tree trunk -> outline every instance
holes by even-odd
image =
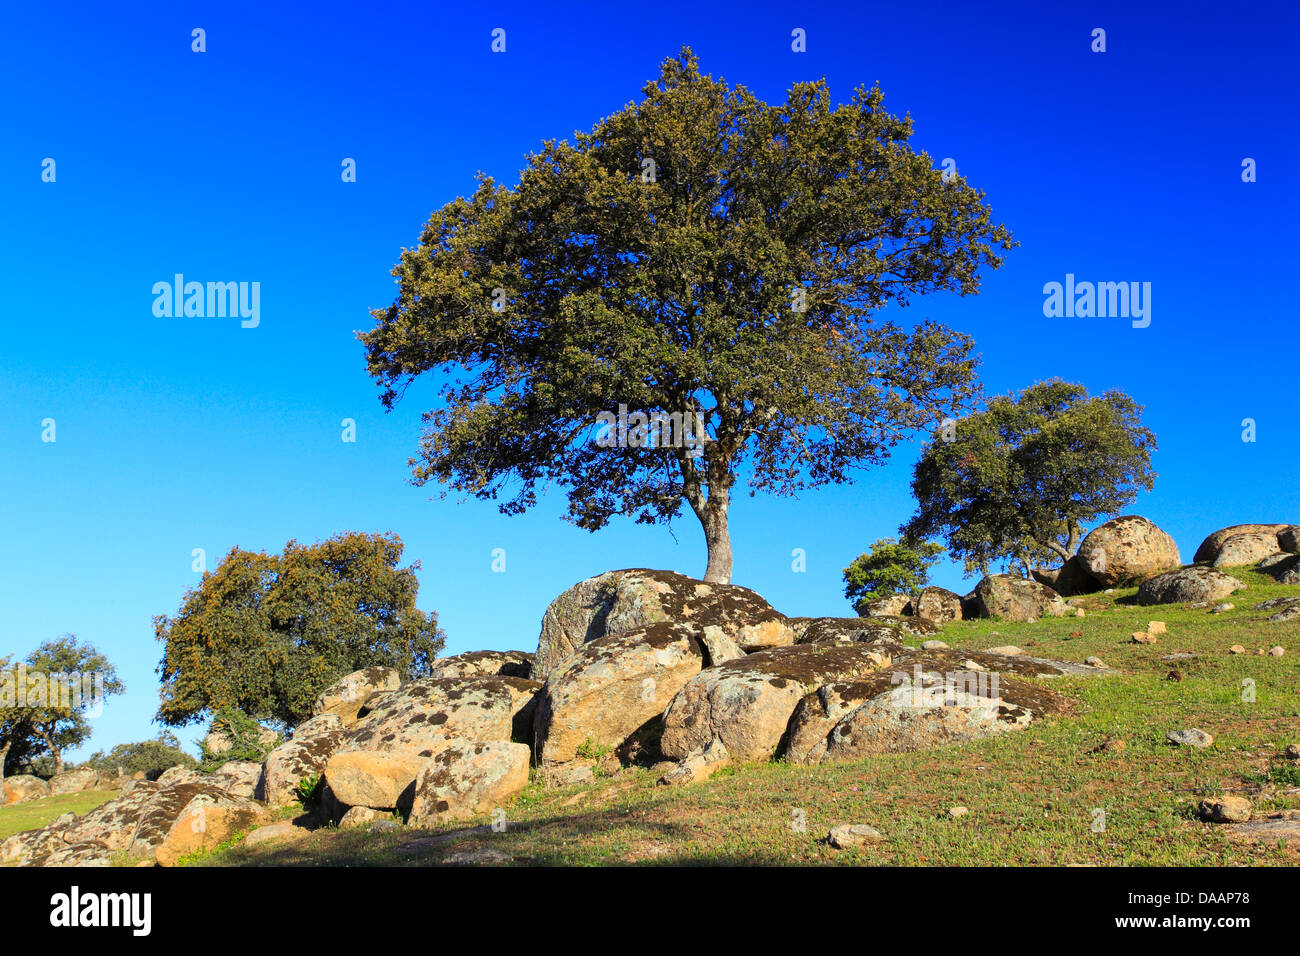
[[[11,748],[12,741],[6,740],[0,750],[0,783],[4,778],[5,764],[7,760],[7,756]],[[3,789],[0,785],[0,800],[3,800]]]
[[[53,756],[55,764],[54,772],[57,774],[63,772],[63,760],[60,749],[53,743],[50,733],[44,730],[39,730],[38,734],[51,752]]]
[[[717,501],[711,497],[701,521],[705,534],[708,556],[707,565],[703,580],[708,583],[730,583],[733,561],[727,519],[727,504],[725,500]]]

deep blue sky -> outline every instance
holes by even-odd
[[[394,294],[390,266],[433,209],[471,189],[477,169],[514,184],[527,150],[590,125],[633,99],[664,58],[690,43],[706,71],[778,101],[792,81],[827,77],[836,102],[878,80],[891,110],[915,118],[914,144],[936,160],[951,156],[1021,243],[977,297],[919,300],[905,316],[936,318],[975,337],[991,394],[1057,376],[1134,395],[1159,439],[1156,489],[1133,505],[1175,536],[1187,561],[1206,532],[1236,522],[1300,520],[1294,242],[1296,137],[1295,5],[1268,2],[1221,14],[1179,2],[1136,13],[1130,4],[575,4],[559,13],[535,4],[313,3],[291,14],[266,3],[13,4],[0,34],[0,184],[3,345],[1,349],[0,652],[22,652],[68,631],[94,642],[115,660],[130,691],[107,708],[86,751],[154,735],[159,650],[150,625],[196,583],[190,551],[205,547],[211,567],[233,546],[267,550],[349,529],[398,532],[422,567],[420,606],[439,611],[451,654],[478,648],[533,648],[545,604],[573,581],[608,568],[644,565],[703,573],[703,539],[689,514],[673,531],[620,523],[595,536],[563,524],[557,497],[516,519],[406,483],[428,388],[385,415],[354,336]],[[739,499],[731,512],[737,583],[754,587],[787,614],[846,614],[840,569],[909,516],[914,443],[854,484],[789,499]],[[1140,330],[1121,319],[1044,319],[1042,286],[1070,272],[1083,279],[1153,283],[1153,324]],[[154,318],[151,286],[180,272],[192,279],[260,281],[261,326],[243,330],[236,319]],[[358,160],[358,183],[340,182],[342,158]],[[507,53],[489,52],[492,28],[507,29]],[[207,29],[207,53],[191,53],[191,28]],[[808,53],[790,52],[792,28],[807,30]],[[1107,53],[1090,52],[1092,28],[1107,29]],[[1242,158],[1258,161],[1258,183],[1241,182]],[[948,566],[936,581],[965,590],[959,569]],[[357,443],[340,442],[342,418],[357,420]],[[791,549],[806,549],[807,573],[791,573]],[[507,573],[490,571],[495,547],[507,549]],[[57,182],[41,182],[43,158],[57,160]],[[57,443],[40,441],[44,418],[56,419]],[[1240,440],[1245,417],[1257,420],[1258,441]]]

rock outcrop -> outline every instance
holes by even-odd
[[[736,585],[708,584],[674,572],[640,569],[607,572],[576,584],[554,600],[544,613],[532,677],[544,681],[560,663],[587,643],[609,635],[666,622],[688,627],[702,637],[709,633],[723,634],[746,651],[793,644],[796,637],[786,618],[753,591]]]
[[[1181,563],[1177,546],[1171,537],[1146,518],[1130,515],[1112,519],[1097,527],[1085,537],[1076,554],[1079,563],[1089,576],[1104,587],[1115,587],[1140,582],[1161,573],[1178,568]]]
[[[949,590],[939,587],[931,586],[923,589],[913,601],[913,613],[918,617],[940,624],[963,619],[963,597]]]
[[[1013,575],[1000,574],[987,576],[980,581],[973,594],[981,617],[994,617],[1009,621],[1024,621],[1037,620],[1043,617],[1064,617],[1072,610],[1054,590],[1037,582]]]
[[[963,667],[958,658],[917,656],[902,669],[898,665],[856,681],[827,683],[801,701],[791,719],[785,755],[791,762],[808,763],[857,759],[872,755],[925,749],[976,739],[1024,727],[1044,715],[1062,713],[1068,708],[1063,697],[1036,685],[997,672]]]
[[[443,748],[428,762],[415,782],[413,803],[408,822],[412,827],[468,818],[500,808],[524,788],[528,782],[529,749],[525,744],[497,741],[481,743],[455,743]]]
[[[401,685],[401,676],[394,668],[380,667],[371,667],[348,674],[320,694],[313,706],[312,716],[333,715],[338,717],[342,725],[346,727],[355,723],[361,710],[377,694],[398,689]]]
[[[49,784],[44,780],[32,775],[16,775],[3,779],[3,801],[5,805],[20,803],[42,798],[50,795]]]
[[[542,686],[536,682],[514,677],[485,676],[481,677],[430,677],[412,681],[399,690],[379,695],[363,710],[357,723],[347,731],[337,751],[364,750],[407,753],[428,759],[452,741],[503,741],[530,739],[535,697]]]
[[[1214,602],[1222,600],[1234,592],[1245,588],[1245,584],[1236,578],[1204,565],[1193,565],[1158,575],[1143,582],[1137,593],[1137,602],[1142,605],[1151,605],[1179,603]]]
[[[532,679],[533,655],[527,651],[478,651],[465,653],[435,661],[428,677],[459,677],[500,676]]]
[[[1207,536],[1198,547],[1192,559],[1195,564],[1206,563],[1215,564],[1226,541],[1230,538],[1246,534],[1258,534],[1271,535],[1275,541],[1282,534],[1287,532],[1295,526],[1284,523],[1275,524],[1244,524],[1231,526],[1220,529]],[[1278,546],[1271,551],[1286,550],[1295,550]]]
[[[793,711],[801,699],[826,681],[856,678],[890,665],[893,642],[846,644],[804,644],[758,652],[701,672],[685,684],[664,713],[660,749],[667,759],[684,760],[716,739],[721,742],[735,761],[767,760],[775,754]]]
[[[300,781],[322,772],[330,756],[344,741],[346,732],[337,714],[327,714],[314,718],[298,728],[292,738],[274,749],[264,762],[256,791],[256,798],[274,807],[289,803],[296,799],[296,789]]]
[[[703,669],[705,654],[693,630],[676,624],[663,623],[611,635],[587,643],[552,671],[539,697],[535,726],[535,750],[539,763],[563,763],[574,759],[581,748],[618,748],[640,728],[659,717],[684,684]]]

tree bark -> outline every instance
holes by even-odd
[[[4,777],[5,764],[7,760],[7,756],[11,748],[12,740],[6,740],[0,750],[0,781],[3,781]],[[3,799],[2,787],[0,787],[0,799]]]
[[[54,744],[49,733],[43,729],[38,731],[38,734],[51,752],[55,762],[55,768],[54,772],[57,774],[63,772],[63,760],[60,749]]]
[[[727,518],[727,503],[723,501],[716,501],[711,497],[700,520],[704,529],[708,553],[707,565],[703,580],[708,583],[730,583],[733,562]]]

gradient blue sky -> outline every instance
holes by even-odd
[[[836,102],[878,80],[891,111],[913,115],[916,145],[938,161],[951,156],[1021,243],[977,297],[917,301],[909,315],[940,320],[976,338],[988,392],[1005,392],[1054,375],[1134,395],[1159,439],[1156,488],[1132,507],[1174,534],[1186,561],[1205,533],[1236,522],[1299,520],[1294,243],[1286,223],[1296,221],[1296,6],[1269,2],[1226,13],[1173,2],[1136,12],[1130,3],[794,4],[573,4],[550,13],[536,4],[314,3],[293,14],[264,3],[15,4],[1,32],[0,262],[4,314],[1,359],[0,652],[22,652],[69,631],[92,641],[116,661],[129,693],[110,702],[82,754],[153,734],[159,656],[150,618],[175,611],[196,576],[190,552],[205,547],[211,567],[233,546],[269,550],[350,529],[399,532],[421,569],[420,606],[439,612],[450,654],[480,648],[533,648],[545,604],[574,581],[608,568],[644,565],[702,574],[704,543],[692,517],[667,530],[620,523],[594,536],[560,522],[564,501],[551,496],[525,517],[503,518],[490,503],[444,499],[406,482],[428,388],[385,415],[354,336],[394,294],[389,268],[434,208],[471,189],[477,169],[514,184],[526,151],[591,124],[635,98],[663,59],[690,43],[705,70],[778,101],[792,81],[826,77]],[[908,483],[917,443],[853,484],[788,499],[739,499],[732,510],[735,577],[789,614],[845,614],[840,570],[912,513]],[[1082,279],[1151,281],[1154,321],[1143,330],[1122,319],[1044,319],[1042,285],[1070,272]],[[236,319],[154,318],[152,284],[180,272],[192,279],[261,282],[261,326],[243,330]],[[959,567],[942,567],[936,582],[965,591]],[[489,52],[492,28],[507,29],[507,53]],[[1107,29],[1108,52],[1090,53],[1092,28]],[[358,182],[340,182],[342,158],[358,160]],[[1241,182],[1242,158],[1258,160],[1258,183]],[[207,53],[191,53],[191,28],[207,30]],[[807,30],[808,52],[790,52],[792,28]],[[341,419],[357,420],[358,442],[341,442]],[[491,550],[506,548],[507,573],[491,572]],[[806,549],[807,573],[791,572],[791,549]],[[43,158],[57,160],[57,183],[41,182]],[[44,418],[57,420],[57,443],[40,441]],[[1258,441],[1240,440],[1245,417],[1257,420]]]

